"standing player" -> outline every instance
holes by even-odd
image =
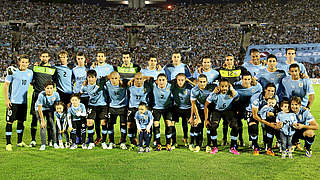
[[[194,79],[198,79],[199,75],[202,74],[206,75],[208,79],[208,84],[212,84],[213,83],[217,80],[219,76],[219,72],[212,68],[212,59],[210,57],[206,56],[205,55],[202,59],[202,66],[197,68],[194,73],[193,76]]]
[[[174,108],[173,108],[175,113],[172,114],[172,119],[173,123],[179,122],[179,118],[181,117],[182,118],[182,122],[183,134],[184,134],[183,139],[184,145],[187,146],[188,144],[188,119],[190,118],[191,108],[191,102],[190,100],[191,90],[193,86],[188,83],[185,74],[181,73],[180,72],[172,83],[172,91],[174,103]],[[172,135],[173,139],[172,145],[173,144],[172,148],[174,149],[176,145],[176,127],[175,129],[174,127]]]
[[[8,151],[12,151],[11,139],[12,131],[12,125],[15,120],[18,120],[17,125],[17,133],[18,137],[17,146],[20,147],[28,147],[22,140],[24,127],[24,122],[27,116],[27,99],[28,89],[33,77],[33,73],[31,70],[27,69],[30,63],[28,55],[22,55],[19,59],[18,64],[19,68],[11,74],[7,74],[4,85],[4,91],[5,103],[7,108],[6,117],[6,138],[7,142],[6,149]]]
[[[284,89],[285,93],[284,93],[286,98],[289,99],[293,96],[301,97],[302,101],[302,106],[306,107],[306,108],[310,109],[315,97],[314,98],[315,94],[312,83],[311,83],[310,79],[305,78],[301,78],[300,72],[300,68],[298,64],[291,64],[289,70],[291,76],[288,76],[282,80],[282,82]]]
[[[213,91],[216,86],[215,84],[208,84],[207,78],[206,75],[202,74],[198,76],[198,85],[191,89],[191,93],[190,97],[191,103],[191,111],[190,118],[189,123],[190,121],[191,127],[190,134],[191,142],[189,146],[189,149],[195,151],[195,152],[199,152],[202,144],[203,138],[203,132],[205,116],[204,113],[204,105],[209,94]],[[207,130],[207,141],[206,152],[210,152],[211,148],[210,149],[211,140],[210,135],[211,131]],[[194,138],[196,141],[196,147],[194,148],[193,149]]]
[[[217,144],[217,129],[219,125],[221,118],[230,126],[231,130],[231,141],[230,152],[236,155],[239,155],[239,152],[237,150],[237,141],[238,131],[237,122],[234,111],[232,110],[232,106],[233,102],[239,100],[239,94],[233,89],[231,84],[229,83],[227,79],[221,79],[218,87],[215,87],[214,91],[207,97],[206,102],[204,106],[205,122],[207,128],[210,129],[210,134],[213,145],[213,147],[210,153],[215,155],[218,151]],[[213,102],[215,104],[215,108],[211,113],[211,118],[209,122],[208,118],[208,105]]]
[[[122,60],[123,62],[121,66],[114,67],[114,70],[118,72],[120,75],[121,79],[125,79],[129,80],[132,79],[137,72],[140,72],[141,68],[140,69],[139,65],[132,63],[131,60],[130,53],[128,52],[124,52],[122,55]]]
[[[56,70],[56,84],[57,92],[59,93],[61,100],[64,104],[68,104],[70,101],[71,94],[73,93],[73,76],[72,69],[68,63],[68,53],[65,51],[60,51],[58,55],[61,65],[57,66],[55,66]]]
[[[37,114],[37,118],[40,124],[40,130],[41,144],[40,150],[45,150],[46,148],[46,133],[47,123],[50,124],[51,130],[50,128],[51,133],[48,133],[48,136],[51,136],[52,138],[54,148],[60,148],[57,144],[56,127],[54,120],[54,104],[59,101],[60,101],[60,97],[58,93],[54,91],[54,85],[53,81],[47,81],[45,85],[45,91],[42,91],[39,95],[37,100],[35,104],[35,109]],[[46,124],[45,120],[46,118],[47,122]]]
[[[108,149],[112,149],[114,145],[114,124],[116,124],[117,117],[119,116],[120,118],[120,133],[121,131],[120,148],[123,149],[127,149],[126,143],[127,129],[127,116],[128,112],[127,105],[128,107],[127,85],[127,81],[121,81],[120,78],[120,74],[115,71],[110,74],[109,78],[110,80],[106,82],[106,85],[105,85],[107,93],[109,96],[110,100],[109,107],[109,111],[108,115],[109,119],[108,125],[108,132],[110,140],[110,143]]]
[[[76,56],[77,66],[72,69],[74,78],[75,78],[74,93],[80,93],[81,88],[84,82],[86,81],[87,77],[87,69],[85,66],[85,54],[82,52],[78,52]],[[83,93],[82,95],[81,93],[81,102],[86,106],[88,106],[88,103],[89,97],[87,93]]]
[[[151,91],[150,87],[149,87],[144,84],[144,80],[141,72],[139,72],[135,74],[134,79],[134,85],[130,87],[129,88],[129,100],[128,119],[128,136],[130,140],[131,144],[130,149],[132,150],[136,144],[136,132],[137,132],[135,120],[134,118],[138,109],[140,103],[142,102],[147,104],[149,92]]]
[[[256,49],[251,49],[250,52],[251,60],[249,62],[245,62],[243,65],[243,67],[244,67],[250,72],[253,77],[255,77],[261,69],[265,68],[262,64],[260,60],[260,54],[258,50]]]
[[[240,146],[244,145],[242,134],[243,134],[243,126],[242,119],[244,119],[247,117],[251,117],[252,115],[251,110],[248,109],[250,105],[250,98],[255,94],[260,93],[262,92],[262,88],[260,84],[253,80],[253,79],[250,72],[246,71],[242,73],[241,77],[241,81],[235,82],[234,85],[234,89],[238,92],[240,97],[238,101],[235,102],[234,109],[236,113],[236,117],[238,124],[238,132],[239,136]]]
[[[31,107],[30,112],[32,115],[31,130],[31,134],[32,140],[30,144],[33,148],[36,144],[36,138],[37,124],[38,120],[37,118],[37,114],[35,110],[35,104],[38,98],[40,92],[41,92],[45,89],[44,85],[45,85],[47,81],[52,81],[55,73],[56,69],[49,64],[50,57],[49,52],[45,51],[40,54],[40,62],[38,65],[34,65],[32,69],[33,71],[33,78],[32,83],[34,91],[32,97]],[[53,137],[48,134],[49,138]],[[52,131],[48,131],[48,133],[50,132]],[[49,129],[50,125],[48,128]]]
[[[161,73],[165,73],[161,66],[157,64],[158,62],[158,61],[155,55],[151,54],[149,57],[148,66],[146,69],[142,69],[141,72],[144,75],[142,76],[149,77],[153,77],[153,79],[157,79],[157,76]]]
[[[292,64],[298,64],[299,68],[301,72],[302,73],[306,76],[308,76],[305,66],[301,63],[300,63],[295,60],[296,54],[296,50],[293,48],[287,48],[286,51],[286,55],[285,53],[286,58],[287,58],[285,62],[278,65],[279,67],[279,69],[283,69],[287,74],[288,75],[289,70],[289,66]]]
[[[93,127],[95,120],[100,121],[102,125],[103,137],[102,149],[106,149],[107,147],[106,141],[107,131],[106,117],[107,115],[107,106],[103,85],[102,83],[98,84],[97,83],[97,74],[95,70],[89,70],[87,73],[87,77],[88,83],[86,86],[82,86],[80,93],[87,93],[89,96],[89,101],[87,111],[87,131],[89,140],[89,144],[88,149],[92,149],[95,145],[93,141],[94,132]]]
[[[114,71],[114,69],[112,65],[106,63],[106,57],[104,52],[102,51],[98,51],[97,53],[96,60],[96,64],[89,69],[95,70],[97,74],[97,77],[98,83],[100,79],[107,76],[112,72]],[[98,145],[101,141],[101,134],[100,123],[100,119],[94,119],[95,123],[95,128],[97,137],[95,141],[95,144]]]
[[[293,144],[297,143],[299,139],[304,139],[305,141],[306,154],[305,154],[308,158],[312,156],[311,146],[313,143],[315,138],[315,134],[314,131],[319,129],[318,123],[317,123],[315,119],[310,112],[310,111],[302,107],[301,100],[301,98],[293,96],[291,99],[290,105],[291,109],[296,115],[298,121],[299,122],[293,126],[297,129],[293,137]]]
[[[164,67],[164,70],[167,77],[168,81],[175,79],[176,75],[180,73],[184,73],[189,80],[192,76],[191,72],[188,66],[187,65],[182,63],[181,60],[181,54],[178,52],[174,52],[172,55],[172,64],[169,64]]]
[[[153,92],[154,104],[153,108],[154,124],[154,140],[157,144],[156,151],[161,151],[162,147],[161,148],[160,135],[160,122],[161,116],[162,116],[165,122],[166,148],[167,151],[171,151],[172,149],[171,147],[172,131],[174,124],[172,121],[172,114],[171,110],[172,106],[172,101],[171,84],[167,82],[167,77],[165,74],[161,73],[162,74],[159,74],[155,83],[153,83],[153,88],[152,86]]]

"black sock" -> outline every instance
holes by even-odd
[[[12,129],[12,124],[8,124],[7,122],[6,127],[6,134],[5,132],[6,136],[7,144],[11,144]]]
[[[188,124],[186,123],[182,123],[182,126],[184,135],[184,139],[188,139]]]
[[[195,136],[194,132],[195,134],[195,127],[191,127],[190,132],[190,144],[194,144]]]
[[[174,129],[170,126],[165,128],[166,130],[165,131],[166,141],[166,145],[170,144],[168,145],[170,145],[171,143],[172,133],[172,129]]]
[[[311,149],[311,145],[313,144],[315,137],[315,136],[311,137],[305,137],[305,144],[306,150],[310,151]]]
[[[130,140],[130,143],[135,145],[134,137],[135,139],[134,134],[134,129],[135,128],[132,127],[128,128],[128,136]]]
[[[171,126],[172,130],[172,145],[176,144],[176,130],[175,126]]]
[[[109,139],[110,143],[114,143],[114,125],[112,124],[108,124],[108,129]]]
[[[217,130],[215,129],[211,129],[210,132],[211,139],[213,146],[213,147],[217,147]]]
[[[243,127],[238,127],[238,133],[239,141],[243,142]]]
[[[72,129],[70,134],[71,134],[72,143],[75,144],[76,144],[76,140],[77,136],[76,133],[76,129]]]
[[[31,129],[31,133],[32,141],[36,141],[36,137],[37,125],[37,121],[38,121],[35,115],[33,115],[32,118]]]
[[[211,144],[211,135],[210,137],[211,132],[208,128],[207,130],[207,146],[210,146]]]
[[[17,131],[18,139],[18,143],[21,143],[22,141],[24,127],[23,122],[19,122],[18,120],[17,127]]]
[[[96,136],[97,138],[101,138],[101,130],[100,125],[101,127],[101,121],[95,121],[95,128]]]
[[[228,125],[223,124],[223,140],[226,141],[227,141]]]
[[[154,140],[155,140],[157,144],[161,144],[160,139],[160,126],[156,127],[154,127]]]
[[[125,125],[121,124],[120,126],[121,136],[121,143],[126,143],[127,129],[127,124],[123,124]]]
[[[107,125],[102,125],[102,143],[106,142],[107,134],[108,130],[107,132]]]
[[[93,143],[94,128],[93,126],[88,126],[87,128],[87,132],[89,140],[89,143]]]

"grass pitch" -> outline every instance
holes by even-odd
[[[304,156],[305,152],[299,151],[293,152],[294,159],[281,159],[277,150],[276,152],[277,156],[273,157],[268,156],[263,152],[258,156],[252,156],[252,150],[248,147],[238,148],[241,154],[237,156],[228,152],[229,147],[219,146],[219,152],[215,155],[211,155],[202,151],[198,153],[191,152],[187,149],[182,147],[170,152],[163,151],[139,154],[135,151],[121,150],[117,148],[112,150],[102,150],[100,146],[91,151],[79,149],[76,150],[47,148],[43,153],[39,151],[40,144],[39,131],[37,131],[37,142],[38,144],[36,148],[19,148],[15,147],[17,138],[16,133],[16,123],[14,123],[12,141],[14,147],[12,152],[5,152],[5,109],[3,91],[3,84],[0,84],[0,98],[1,102],[0,111],[0,179],[232,179],[320,179],[320,171],[320,148],[319,131],[316,131],[316,138],[313,147],[313,155],[310,159]],[[314,104],[312,106],[312,113],[319,123],[320,113],[320,101],[318,97],[320,94],[320,85],[314,85],[316,96]],[[25,128],[23,141],[29,145],[31,139],[30,130],[31,117],[28,113],[28,119],[25,123]],[[176,124],[178,144],[182,144],[182,131],[181,122]],[[248,144],[247,124],[244,121],[244,139],[246,144]],[[221,124],[219,128],[218,135],[219,144],[221,143],[222,131]],[[116,143],[119,139],[119,126],[116,126]],[[164,126],[162,123],[161,129],[162,135],[161,137],[164,141]],[[262,144],[262,137],[260,134],[258,143]],[[29,91],[29,99],[31,102],[31,91]]]

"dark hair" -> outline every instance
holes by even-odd
[[[61,50],[58,54],[58,56],[62,54],[66,54],[68,57],[68,52],[64,50]]]
[[[41,56],[43,54],[48,54],[50,57],[50,55],[49,51],[45,50],[41,52],[40,55]]]
[[[283,100],[280,104],[280,109],[284,104],[288,104],[290,107],[289,101],[285,100]]]
[[[296,51],[296,49],[294,48],[286,48],[286,55],[289,50],[293,50]]]
[[[149,56],[149,60],[152,58],[156,58],[157,59],[156,55],[154,54],[150,54]]]
[[[87,73],[87,77],[90,76],[98,77],[97,76],[97,72],[94,70],[88,70]]]
[[[249,76],[252,77],[251,73],[250,72],[246,70],[247,71],[243,71],[241,74],[242,78],[245,76]]]
[[[220,83],[225,82],[229,83],[229,80],[225,78],[221,78],[219,82]]]
[[[53,85],[54,87],[54,82],[52,80],[48,80],[47,82],[46,80],[44,87],[46,87],[50,85]]]
[[[276,87],[274,83],[268,83],[264,88],[262,94],[264,97],[266,89],[269,89],[267,88],[271,87],[275,89],[275,94],[276,92]]]
[[[271,54],[267,56],[267,60],[271,58],[275,58],[277,62],[277,57],[275,55]]]
[[[18,59],[19,63],[22,59],[28,59],[30,63],[30,61],[29,56],[26,54],[22,54]]]
[[[64,112],[66,109],[66,105],[61,101],[57,101],[59,102],[55,102],[54,107],[57,108],[55,107],[60,105],[64,107]]]
[[[179,75],[180,76],[186,77],[187,76],[183,73],[179,73],[176,75],[176,79]]]
[[[165,77],[167,80],[167,78],[166,74],[162,73],[160,73],[157,77],[157,79],[160,79],[158,78],[162,76]]]
[[[97,51],[97,53],[95,54],[97,54],[101,53],[105,55],[105,52],[103,51]]]
[[[85,56],[84,52],[79,52],[75,55],[78,56]]]
[[[171,54],[180,54],[181,56],[181,52],[179,51],[175,51]]]
[[[259,50],[254,48],[252,49],[250,49],[250,54],[254,53],[255,52],[259,52]]]
[[[70,101],[72,97],[75,97],[79,99],[80,100],[81,100],[80,95],[79,93],[75,93],[71,95],[70,99]]]
[[[298,64],[292,64],[289,66],[289,70],[292,68],[298,68],[300,72],[300,68]]]
[[[130,52],[128,51],[124,51],[123,53],[122,51],[122,55],[129,55],[130,57]]]
[[[202,62],[203,60],[204,59],[212,59],[210,56],[206,55],[205,54],[202,58]]]
[[[147,104],[145,102],[141,102],[140,101],[139,106],[146,106],[147,108]]]
[[[290,100],[290,103],[293,101],[297,102],[300,106],[302,102],[302,101],[300,97],[296,96],[292,96]]]
[[[207,81],[207,76],[204,74],[200,74],[198,78],[198,80],[201,78],[206,78]]]

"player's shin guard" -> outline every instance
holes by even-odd
[[[7,144],[11,144],[12,129],[12,124],[7,123],[6,126],[6,130],[5,134],[6,136]]]
[[[108,124],[108,129],[109,141],[110,143],[114,143],[114,125],[112,124]]]
[[[133,127],[129,127],[128,130],[128,136],[130,140],[130,143],[136,145],[134,139],[134,128]]]
[[[17,131],[18,141],[16,142],[21,143],[22,141],[22,140],[24,128],[23,122],[18,121],[17,126]]]
[[[242,141],[243,143],[243,125],[241,120],[242,119],[238,120],[238,135],[239,141]]]
[[[122,124],[120,125],[121,137],[121,143],[126,143],[127,131],[127,124]]]
[[[176,144],[176,130],[175,126],[171,126],[172,130],[172,145]]]
[[[107,125],[102,125],[102,143],[105,142],[106,142],[107,134],[108,130],[107,132]]]
[[[196,146],[200,146],[201,148],[202,142],[201,133],[200,132],[202,131],[201,127],[197,126],[199,127],[196,127],[194,135],[195,137],[196,142]]]
[[[227,139],[228,129],[228,125],[225,121],[224,119],[223,126],[223,139],[226,143]]]
[[[237,137],[238,133],[237,129],[238,131],[237,127],[233,127],[235,128],[232,128],[230,135],[231,135],[231,147],[236,147],[237,145]]]
[[[195,127],[191,127],[190,132],[190,144],[194,144],[195,138]]]
[[[156,141],[156,144],[161,144],[160,139],[160,126],[156,127],[154,127],[154,141]]]
[[[211,129],[210,132],[210,138],[212,142],[213,146],[213,147],[217,147],[217,130],[215,129]]]
[[[92,126],[88,126],[87,130],[89,141],[89,143],[93,143],[94,129],[94,127]]]
[[[211,131],[208,127],[207,132],[207,146],[210,146],[211,144]]]
[[[255,148],[259,148],[258,141],[258,125],[256,124],[254,124],[248,127],[250,130],[251,134],[249,134],[251,138],[252,142],[252,144],[254,147]]]
[[[311,137],[305,137],[305,144],[306,150],[310,151],[311,149],[311,145],[313,144],[315,137],[315,136]]]
[[[172,126],[169,126],[165,128],[166,143],[166,145],[170,144],[169,145],[171,144],[172,132]]]
[[[31,130],[31,135],[32,141],[36,141],[36,137],[37,125],[37,121],[38,121],[36,117],[36,115],[32,115]]]
[[[72,129],[70,133],[71,135],[72,143],[74,143],[75,145],[77,136],[76,133],[76,129]]]
[[[266,140],[267,148],[270,149],[268,148],[272,149],[273,135],[269,133],[267,133],[266,136]]]
[[[100,125],[101,127],[101,121],[99,120],[100,121],[95,121],[95,130],[97,138],[101,138],[101,130]]]
[[[184,139],[188,139],[188,126],[187,121],[183,121],[182,124],[183,131],[184,135]]]
[[[81,142],[83,145],[86,141],[86,128],[85,127],[81,129]],[[94,136],[93,125],[92,127],[92,131],[93,131],[91,135],[92,137],[91,136],[92,141],[91,141],[93,144],[93,134]],[[90,142],[90,138],[89,137],[89,142]],[[89,132],[88,135],[89,136]]]

